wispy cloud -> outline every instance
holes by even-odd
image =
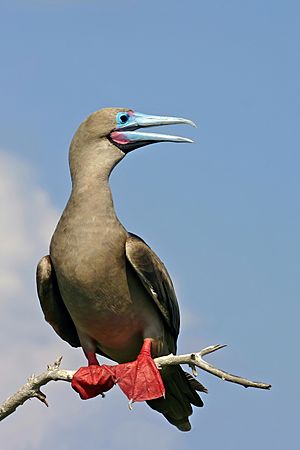
[[[2,214],[0,224],[1,245],[0,264],[1,296],[1,304],[22,291],[24,284],[23,269],[27,264],[31,265],[36,259],[41,251],[46,252],[49,236],[55,225],[58,215],[46,194],[33,181],[34,175],[30,167],[7,152],[1,151],[0,156],[0,202]]]

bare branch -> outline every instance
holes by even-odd
[[[220,378],[225,381],[228,381],[234,383],[239,384],[245,387],[250,387],[262,389],[270,389],[272,385],[264,383],[253,381],[229,373],[215,367],[208,362],[204,361],[202,357],[218,350],[225,347],[227,345],[214,345],[205,348],[199,352],[182,355],[170,355],[157,358],[154,360],[157,366],[160,367],[167,365],[171,365],[188,364],[192,369],[194,373],[195,369],[195,366]]]
[[[45,394],[41,392],[40,388],[46,384],[51,381],[66,381],[71,382],[73,376],[75,371],[64,370],[60,369],[60,364],[63,357],[59,357],[53,364],[47,366],[47,370],[38,376],[32,375],[24,385],[14,394],[7,399],[0,407],[0,421],[7,417],[15,411],[17,407],[21,406],[26,401],[31,398],[36,398],[43,402],[47,407],[48,405]]]
[[[52,364],[47,366],[47,370],[38,376],[32,375],[24,385],[14,394],[7,399],[0,407],[0,421],[11,414],[26,401],[31,398],[37,398],[48,407],[48,405],[45,394],[39,389],[51,381],[64,381],[71,382],[75,371],[60,369],[62,357],[60,357]],[[264,383],[248,380],[239,376],[233,375],[215,367],[201,358],[226,346],[224,345],[214,345],[205,348],[199,352],[182,355],[173,355],[173,354],[153,359],[158,368],[169,365],[177,365],[186,364],[190,366],[194,375],[197,375],[196,368],[197,367],[218,377],[223,380],[239,384],[245,387],[250,387],[262,389],[270,389],[272,385]]]

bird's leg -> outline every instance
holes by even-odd
[[[162,397],[165,395],[165,388],[159,371],[151,356],[151,347],[152,339],[145,339],[141,350],[136,360],[132,362],[125,363],[117,365],[112,368],[116,377],[116,382],[128,398],[131,406],[132,402],[150,400]]]
[[[84,351],[86,357],[88,361],[88,366],[94,365],[99,366],[99,363],[96,356],[96,353],[89,351]]]

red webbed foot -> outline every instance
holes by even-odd
[[[72,388],[80,395],[81,399],[85,400],[100,395],[109,390],[114,386],[115,382],[115,378],[113,373],[108,370],[105,366],[97,365],[91,365],[87,367],[81,367],[73,376],[71,384]]]
[[[140,353],[135,361],[118,365],[113,367],[116,378],[116,382],[131,402],[144,401],[159,398],[165,395],[165,388],[159,371],[151,356],[151,339],[145,339]]]
[[[115,378],[114,373],[110,371],[109,366],[100,366],[96,357],[95,353],[91,352],[85,352],[86,356],[88,360],[88,366],[79,368],[77,372],[73,376],[71,384],[72,388],[80,395],[81,399],[85,400],[100,395],[109,390],[114,386],[115,382]]]
[[[132,402],[151,400],[164,396],[165,390],[160,373],[151,356],[151,339],[145,339],[140,353],[135,361],[112,366],[108,365],[99,365],[95,357],[92,362],[88,356],[90,365],[87,367],[82,367],[74,374],[71,385],[75,391],[79,393],[80,397],[83,399],[91,398],[110,390],[116,382],[132,404]]]

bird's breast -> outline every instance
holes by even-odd
[[[60,221],[51,241],[50,254],[56,273],[60,290],[64,301],[72,316],[76,316],[86,309],[91,310],[105,307],[114,310],[125,306],[128,301],[126,294],[126,264],[125,247],[127,232],[117,220],[109,217],[95,216],[92,211],[89,215],[65,214]]]

